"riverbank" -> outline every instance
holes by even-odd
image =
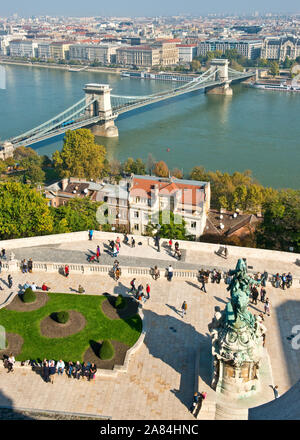
[[[99,67],[86,66],[82,65],[65,65],[49,63],[42,63],[36,62],[34,63],[26,61],[22,61],[6,60],[0,59],[0,64],[33,67],[37,67],[69,71],[69,69],[84,69],[85,72],[102,73],[112,73],[120,75],[122,68]]]

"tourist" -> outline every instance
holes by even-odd
[[[172,251],[172,247],[173,243],[171,238],[170,237],[168,244],[169,244],[169,248],[171,252]]]
[[[286,275],[284,272],[281,277],[282,283],[282,288],[284,291],[286,286],[287,280]]]
[[[79,284],[78,289],[78,293],[81,294],[85,293],[85,289]]]
[[[131,289],[130,288],[129,293],[135,293],[136,289],[135,283],[136,279],[135,277],[134,279],[132,279],[130,283]]]
[[[184,318],[184,316],[186,313],[187,309],[187,305],[186,301],[184,301],[181,308],[182,310],[182,318]]]
[[[50,380],[53,385],[54,383],[54,376],[56,373],[55,361],[54,360],[50,360],[49,363],[49,370]]]
[[[121,273],[120,267],[117,267],[115,271],[115,280],[118,281],[120,277]]]
[[[67,374],[70,379],[72,377],[72,373],[74,369],[74,365],[72,361],[71,360],[68,364],[68,367]]]
[[[1,258],[3,259],[7,259],[6,254],[6,250],[3,248],[1,251]]]
[[[154,239],[155,241],[155,246],[157,247],[157,251],[160,252],[160,236],[158,235],[156,235]]]
[[[147,300],[150,299],[150,286],[147,282],[146,286]]]
[[[278,385],[277,385],[273,387],[274,394],[274,398],[276,399],[280,397],[280,395],[278,391]]]
[[[131,243],[131,247],[134,248],[135,246],[135,240],[132,236]]]
[[[260,300],[261,302],[265,302],[266,290],[264,287],[261,287],[260,296]]]
[[[47,360],[45,358],[42,364],[42,376],[45,382],[47,383],[51,380],[49,378],[50,374],[49,365]]]
[[[21,265],[22,271],[23,273],[27,273],[28,268],[26,259],[23,259]]]
[[[160,272],[157,266],[155,266],[152,273],[153,279],[156,280],[160,277]]]
[[[93,238],[93,232],[94,232],[91,228],[88,232],[89,238],[89,240],[92,240]]]
[[[228,257],[228,250],[227,246],[225,246],[224,251],[224,256],[226,260]]]
[[[64,272],[66,279],[69,275],[69,266],[67,265],[65,265]]]
[[[97,373],[97,368],[95,364],[96,363],[92,363],[90,367],[88,379],[89,382],[91,379],[95,379],[96,371]]]
[[[199,396],[198,407],[198,412],[200,412],[202,406],[203,400],[205,400],[207,396],[207,393],[205,392],[201,392]]]
[[[41,289],[44,291],[49,291],[50,290],[50,286],[49,288],[45,283],[45,281],[42,285]]]
[[[196,408],[199,401],[199,396],[198,392],[195,392],[193,397],[193,401],[191,406],[190,408],[190,412],[193,414]]]
[[[2,261],[0,259],[0,274],[2,270]]]
[[[256,305],[257,305],[257,300],[259,293],[256,287],[254,285],[251,290],[252,296],[252,303]]]
[[[167,270],[168,270],[168,281],[172,281],[173,275],[173,269],[171,265],[170,264]]]
[[[109,246],[111,250],[111,255],[113,252],[114,246],[115,244],[113,240],[110,240],[109,242]]]
[[[216,279],[217,272],[215,268],[214,268],[211,274],[211,279],[212,283],[215,283]]]
[[[174,247],[175,248],[175,252],[179,250],[179,244],[176,240]]]
[[[90,368],[89,363],[84,362],[84,363],[82,367],[82,378],[86,377],[88,379],[90,372]]]
[[[12,353],[11,352],[7,361],[8,369],[8,373],[11,372],[15,371],[14,370],[15,359]]]
[[[275,276],[275,287],[278,288],[279,288],[280,284],[280,276],[278,272]]]
[[[200,281],[201,285],[200,290],[201,290],[206,293],[207,293],[205,285],[205,278],[203,274],[201,274],[200,277]]]
[[[113,252],[112,257],[116,258],[118,253],[116,244],[114,244],[113,248]]]
[[[33,282],[30,287],[31,287],[32,291],[34,291],[34,293],[37,289],[37,287],[35,283]]]
[[[136,295],[136,298],[139,300],[141,300],[143,296],[143,290],[144,288],[142,284],[141,283],[138,287]]]
[[[217,271],[215,277],[216,283],[219,284],[220,284],[221,278],[221,272]]]
[[[124,244],[128,245],[129,239],[127,235],[128,234],[124,234],[124,239],[123,240]]]
[[[31,273],[32,273],[33,266],[33,262],[31,258],[28,260],[28,272]]]
[[[115,245],[117,253],[117,255],[118,255],[120,251],[119,245],[117,242]]]
[[[96,257],[98,262],[99,262],[100,254],[100,247],[98,244],[96,251]]]
[[[82,374],[82,366],[80,362],[78,361],[77,361],[74,367],[73,373],[73,377],[78,380],[79,380]]]
[[[13,280],[11,275],[9,273],[8,278],[8,287],[11,288],[12,288],[13,284]]]
[[[270,303],[269,298],[267,298],[265,304],[264,309],[264,313],[269,315],[267,316],[270,316]]]
[[[56,365],[57,374],[60,375],[60,374],[62,375],[64,371],[65,367],[65,362],[64,364],[63,360],[59,360]]]
[[[266,271],[264,271],[263,275],[262,273],[261,281],[261,285],[264,287],[266,287],[266,283],[268,279],[268,272]]]
[[[292,285],[293,278],[291,273],[289,272],[286,278],[287,278],[287,288],[290,288]]]
[[[121,241],[119,235],[116,240],[116,244],[120,247],[119,248],[121,247]]]

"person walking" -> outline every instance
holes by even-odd
[[[261,281],[261,285],[264,287],[266,287],[266,283],[268,279],[268,273],[269,272],[265,271],[264,272],[262,275]]]
[[[141,300],[143,296],[143,290],[144,288],[142,284],[141,283],[138,287],[136,295],[136,299]]]
[[[265,302],[266,290],[264,287],[261,287],[260,296],[260,300],[261,302]]]
[[[0,259],[0,273],[1,275],[2,267],[2,261]]]
[[[100,247],[98,244],[96,251],[96,257],[99,264],[100,252]]]
[[[224,254],[226,260],[228,257],[228,249],[226,245],[224,249]]]
[[[207,393],[205,392],[201,392],[199,396],[199,399],[197,407],[198,413],[199,413],[202,407],[203,400],[205,400],[207,396]]]
[[[135,240],[132,236],[131,241],[131,247],[134,248],[135,246]]]
[[[254,285],[252,288],[252,303],[256,305],[257,305],[257,299],[259,294],[257,289]]]
[[[13,280],[11,275],[9,273],[8,278],[8,287],[11,288],[12,288],[13,284]]]
[[[269,298],[267,298],[265,304],[264,309],[264,313],[268,315],[269,317],[270,315],[270,305]]]
[[[170,237],[168,244],[169,244],[169,248],[171,252],[172,250],[172,245],[173,243],[171,238]]]
[[[133,295],[136,291],[137,290],[135,284],[136,278],[132,279],[130,283],[131,289],[130,288],[129,293],[133,293]]]
[[[94,232],[91,228],[88,232],[89,238],[89,240],[92,240],[93,238],[93,232]]]
[[[277,385],[273,387],[274,397],[276,399],[280,397],[280,395],[278,391],[278,385]]]
[[[197,392],[195,392],[193,397],[193,401],[191,406],[190,408],[190,412],[193,414],[195,412],[197,405],[199,401],[199,393]]]
[[[201,290],[205,293],[207,293],[205,285],[205,278],[203,274],[201,274],[200,277],[200,281],[201,285],[200,290]]]
[[[157,235],[155,237],[155,246],[157,247],[157,251],[160,252],[160,237],[161,236]]]
[[[173,275],[173,269],[171,265],[169,265],[168,270],[168,281],[172,281]]]
[[[146,287],[147,299],[146,297],[147,300],[150,299],[150,286],[147,282]]]
[[[22,263],[22,271],[23,273],[27,273],[28,268],[26,259],[24,259]]]
[[[184,301],[181,308],[182,310],[182,318],[184,318],[184,316],[186,313],[187,309],[187,305],[186,301]]]
[[[112,257],[116,258],[118,253],[116,244],[115,243],[113,249],[113,253]]]
[[[153,274],[152,275],[154,280],[157,280],[160,276],[160,272],[157,266],[155,266],[153,270]]]
[[[13,372],[14,370],[15,358],[11,352],[10,354],[7,362],[8,366],[8,371],[6,372],[10,373],[8,372]]]
[[[119,249],[121,246],[121,241],[119,235],[116,240],[117,245],[118,243]]]
[[[1,251],[1,258],[3,259],[7,259],[6,254],[6,250],[3,248]]]

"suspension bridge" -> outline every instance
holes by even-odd
[[[256,74],[236,71],[228,67],[228,60],[223,59],[217,60],[211,60],[211,65],[209,69],[201,75],[189,81],[174,88],[159,93],[143,96],[129,96],[110,94],[111,90],[108,84],[86,84],[84,88],[85,97],[64,111],[36,127],[8,140],[3,144],[15,148],[22,146],[28,146],[62,134],[69,130],[73,130],[85,127],[90,128],[94,134],[102,136],[113,137],[118,136],[118,130],[114,123],[115,120],[120,114],[155,103],[189,93],[202,89],[206,92],[220,93],[225,94],[231,91],[229,84],[246,80]]]

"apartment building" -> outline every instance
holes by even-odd
[[[197,55],[197,45],[195,44],[177,44],[179,60],[179,63],[187,63],[192,62],[192,61]]]
[[[187,232],[196,238],[200,237],[204,230],[207,216],[210,206],[210,183],[188,180],[177,179],[173,177],[165,178],[133,175],[130,181],[129,192],[129,220],[131,232],[135,234],[142,234],[146,233],[146,228],[150,220],[154,224],[158,223],[158,218],[159,212],[163,212],[163,222],[168,223],[168,214],[170,211],[180,216],[185,220]]]
[[[178,42],[178,40],[164,40],[160,41],[156,41],[151,47],[159,49],[159,64],[163,66],[173,65],[178,64],[179,60],[179,50],[177,46]]]
[[[300,56],[300,38],[292,36],[287,36],[283,37],[267,37],[263,42],[261,53],[261,58],[272,60],[283,61],[287,58],[294,60]]]
[[[116,50],[116,63],[124,66],[128,66],[149,67],[155,66],[160,64],[160,52],[159,48],[155,48],[150,46],[144,46],[138,45],[140,46],[133,46],[121,47]]]
[[[50,57],[55,60],[60,60],[69,59],[69,49],[70,43],[64,42],[52,42],[50,45]]]
[[[241,55],[249,59],[255,59],[261,56],[262,40],[220,40],[214,39],[212,40],[207,40],[203,41],[198,44],[197,56],[205,56],[208,52],[212,52],[217,50],[223,53],[227,50],[235,49]]]
[[[18,40],[13,40],[9,42],[9,48],[10,56],[15,57],[23,57],[32,58],[37,56],[37,49],[38,45],[37,43],[30,40],[24,40],[16,39]]]
[[[71,60],[92,61],[90,62],[97,61],[103,64],[110,64],[116,62],[116,51],[119,46],[117,45],[107,45],[85,44],[74,44],[69,46],[69,56]]]
[[[40,42],[38,43],[37,54],[38,58],[42,59],[47,60],[50,58],[51,58],[50,47],[51,42],[46,42]]]

